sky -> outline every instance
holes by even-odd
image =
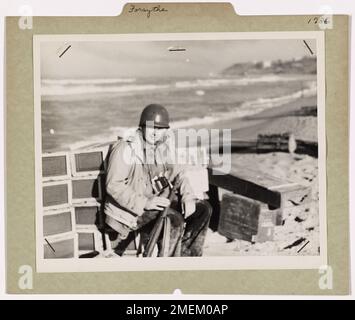
[[[41,42],[41,79],[121,78],[164,77],[176,76],[181,77],[207,77],[218,73],[235,63],[258,61],[267,61],[280,59],[284,60],[309,56],[310,52],[301,40],[296,39],[288,40],[233,40],[149,41],[135,41],[125,42],[121,41],[105,42],[94,41],[54,42]],[[169,51],[168,47],[182,47],[187,51],[173,52]],[[315,53],[315,40],[308,40],[309,45]],[[71,46],[63,55],[59,57],[70,44]]]

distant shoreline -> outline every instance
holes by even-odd
[[[292,112],[299,110],[303,107],[310,106],[317,106],[317,96],[311,96],[309,97],[303,97],[278,107],[271,108],[260,112],[251,116],[216,122],[211,125],[214,129],[232,129],[232,140],[252,140],[257,138],[258,134],[275,134],[289,132],[293,133],[296,138],[315,142],[318,140],[317,133],[317,117],[311,116],[298,116],[292,115]],[[198,129],[203,128],[200,125]]]
[[[248,141],[257,139],[258,134],[272,134],[293,133],[296,139],[317,142],[318,140],[317,131],[317,117],[313,116],[301,116],[293,115],[294,112],[304,107],[317,105],[317,100],[316,96],[311,96],[309,97],[303,97],[283,105],[265,110],[251,116],[219,121],[212,123],[208,126],[199,126],[193,127],[198,130],[203,128],[212,129],[231,129],[232,133],[232,140],[243,140]],[[108,143],[117,139],[118,134],[114,139],[91,141],[87,141],[86,145],[105,145]],[[72,149],[85,148],[85,141],[74,143],[77,147]]]
[[[251,84],[235,86],[234,81],[217,79],[187,81],[182,87],[158,93],[146,91],[128,95],[123,97],[112,93],[102,93],[91,96],[91,94],[62,96],[60,100],[54,101],[56,96],[51,96],[52,102],[42,100],[42,144],[44,152],[54,152],[80,148],[94,144],[105,144],[109,141],[114,141],[119,136],[123,136],[125,131],[136,126],[138,114],[141,110],[140,106],[152,101],[163,100],[170,108],[172,118],[171,125],[172,129],[184,128],[191,129],[231,129],[233,140],[246,140],[255,139],[259,133],[282,133],[292,131],[299,139],[306,135],[306,140],[317,141],[317,122],[315,116],[307,120],[303,117],[285,117],[286,114],[307,106],[316,106],[316,98],[317,90],[315,78],[305,75],[302,82],[288,82],[285,77],[283,83],[265,82],[255,83],[250,79],[236,80]],[[100,119],[106,124],[106,126],[101,125]],[[260,94],[256,94],[256,90],[260,90]],[[193,85],[191,89],[187,84]],[[118,120],[116,125],[115,116]]]
[[[317,130],[317,117],[311,116],[298,116],[292,115],[292,112],[299,110],[303,107],[312,106],[317,106],[317,100],[315,95],[311,97],[306,97],[298,99],[295,101],[288,103],[283,106],[265,110],[252,116],[241,119],[246,126],[245,127],[232,130],[232,138],[237,139],[251,139],[256,138],[258,134],[275,134],[289,132],[293,133],[296,138],[316,142],[318,141]]]

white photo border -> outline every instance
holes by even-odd
[[[35,150],[36,206],[36,260],[37,272],[94,272],[127,271],[193,270],[263,270],[296,269],[317,269],[327,264],[327,233],[326,210],[326,150],[325,127],[325,38],[324,31],[284,31],[280,32],[247,32],[193,33],[166,33],[144,34],[85,34],[51,35],[33,35],[34,96]],[[320,237],[320,256],[273,256],[197,257],[126,259],[122,258],[118,259],[45,259],[41,256],[42,250],[38,247],[43,245],[40,229],[40,224],[42,208],[42,179],[41,175],[42,169],[42,150],[41,123],[40,46],[41,42],[58,41],[86,41],[102,41],[106,42],[119,41],[160,41],[183,40],[254,40],[275,39],[312,39],[317,41],[317,89],[318,133],[319,209]]]

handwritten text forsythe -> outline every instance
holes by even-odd
[[[130,5],[128,12],[129,13],[144,13],[148,19],[151,15],[153,13],[161,13],[168,12],[168,10],[160,5],[154,6],[149,8],[143,7],[138,7],[134,5]]]

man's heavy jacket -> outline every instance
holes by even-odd
[[[153,196],[153,191],[147,166],[145,163],[144,148],[142,133],[139,128],[133,135],[127,138],[117,141],[113,147],[109,157],[106,181],[106,190],[107,194],[105,204],[106,223],[121,234],[124,238],[129,232],[137,227],[137,220],[144,212],[145,206],[149,198]],[[195,197],[192,189],[185,174],[184,166],[168,163],[165,166],[167,171],[166,176],[171,182],[174,181],[178,184],[182,202],[193,200]],[[159,154],[173,153],[176,150],[172,150],[168,141],[164,141],[157,147],[161,151]]]

